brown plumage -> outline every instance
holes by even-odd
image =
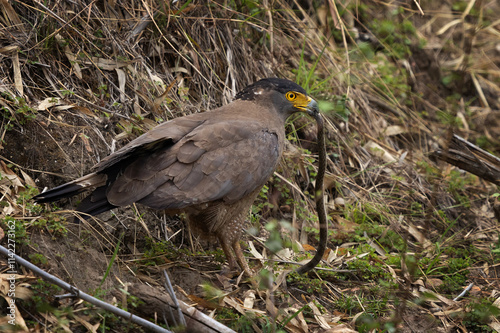
[[[284,124],[289,115],[297,111],[317,112],[317,105],[299,85],[287,80],[273,78],[260,80],[239,92],[233,102],[215,110],[174,119],[159,125],[104,159],[93,168],[92,173],[43,193],[33,198],[39,202],[50,202],[94,188],[93,192],[83,200],[77,210],[87,215],[95,215],[119,206],[125,206],[136,202],[152,208],[164,210],[169,214],[186,213],[190,226],[199,233],[206,236],[215,236],[219,240],[228,260],[230,269],[235,269],[238,263],[247,274],[251,273],[240,248],[239,239],[248,211],[254,200],[275,169],[283,151],[285,137]]]

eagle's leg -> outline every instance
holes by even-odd
[[[254,272],[250,269],[241,249],[239,240],[235,240],[232,244],[232,248],[235,254],[236,258],[236,259],[246,275],[250,278],[250,282],[257,293],[261,298],[263,298],[263,294],[261,293],[259,283],[254,277],[255,277]]]
[[[233,273],[240,272],[240,267],[248,277],[252,277],[254,275],[251,269],[250,269],[241,249],[240,245],[239,240],[235,240],[230,242],[224,237],[218,237],[218,238],[226,257],[229,264],[229,274]]]
[[[239,240],[237,240],[233,242],[232,247],[238,263],[248,277],[252,277],[254,275],[252,271],[249,267],[247,261],[244,256],[241,248]]]
[[[226,258],[229,264],[229,273],[232,273],[237,272],[239,268],[234,255],[231,249],[231,247],[229,243],[224,237],[219,236],[218,239],[220,243]]]

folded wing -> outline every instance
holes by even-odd
[[[117,206],[127,205],[136,202],[158,209],[180,209],[190,205],[203,203],[221,199],[229,203],[235,202],[264,184],[268,180],[277,164],[280,155],[277,134],[262,129],[262,123],[258,122],[232,120],[227,122],[220,122],[206,126],[199,126],[172,146],[158,150],[149,155],[139,157],[119,174],[114,182],[108,187],[107,198],[110,203]]]

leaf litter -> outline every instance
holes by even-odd
[[[486,142],[488,151],[499,156],[498,129],[498,73],[494,47],[499,28],[493,24],[479,25],[473,1],[456,16],[449,5],[439,9],[432,20],[405,12],[429,47],[412,49],[407,61],[377,53],[373,61],[361,60],[359,51],[346,56],[342,49],[354,47],[327,36],[331,28],[340,26],[333,2],[327,2],[317,11],[326,13],[326,21],[316,20],[316,11],[278,0],[280,10],[249,13],[245,8],[234,9],[219,3],[154,4],[107,1],[86,3],[82,1],[42,4],[37,1],[2,2],[0,46],[3,80],[0,86],[2,111],[1,220],[42,221],[50,211],[31,207],[23,194],[27,188],[56,185],[85,173],[98,160],[163,120],[213,108],[231,100],[235,91],[258,78],[277,75],[294,79],[333,105],[340,101],[332,96],[347,96],[348,121],[334,110],[328,114],[329,160],[326,190],[331,234],[326,255],[318,271],[301,278],[289,272],[316,249],[314,208],[310,195],[316,167],[313,123],[291,122],[288,131],[293,146],[255,206],[251,224],[258,232],[248,236],[248,259],[260,278],[260,291],[242,277],[225,281],[218,273],[222,263],[210,245],[190,237],[179,218],[168,219],[159,212],[151,212],[139,206],[120,209],[84,225],[63,224],[69,231],[68,240],[60,239],[47,226],[27,228],[30,245],[19,246],[19,255],[41,254],[48,258],[50,270],[87,291],[96,289],[122,232],[126,240],[111,271],[119,279],[146,284],[161,291],[161,270],[168,267],[174,284],[189,303],[237,330],[245,321],[254,331],[325,332],[349,332],[369,329],[395,328],[402,332],[499,329],[498,319],[484,311],[483,301],[499,309],[499,214],[498,188],[458,168],[431,159],[429,153],[446,145],[450,128],[472,142]],[[19,322],[29,314],[44,324],[45,329],[71,331],[80,325],[93,332],[104,323],[98,315],[87,317],[20,311]],[[216,307],[201,285],[207,281],[221,291]],[[282,250],[273,252],[264,246],[275,233],[280,234]],[[282,223],[269,230],[261,226],[283,220],[302,230],[289,232]],[[390,11],[384,7],[369,14],[381,21]],[[407,77],[404,86],[384,74],[389,68],[393,76]],[[62,303],[78,314],[86,305]],[[462,48],[450,43],[455,37],[473,48]],[[450,102],[451,90],[462,95],[456,103]],[[480,7],[486,11],[499,6],[489,1]],[[114,281],[108,278],[104,287],[119,290]],[[33,275],[21,275],[17,278],[34,284]],[[88,261],[78,257],[81,250],[90,253]],[[36,30],[27,29],[26,21],[35,22]],[[408,92],[413,104],[404,105]],[[75,207],[70,200],[64,207]],[[455,28],[464,27],[464,35]],[[441,114],[448,110],[452,117]]]

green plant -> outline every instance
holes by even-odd
[[[286,318],[281,322],[277,332],[284,332],[286,331],[282,331],[290,321],[296,317],[301,313],[306,310],[309,306],[310,305],[305,305],[303,306],[291,315]]]
[[[274,207],[270,202],[269,204],[268,197],[269,187],[266,185],[264,185],[259,193],[258,197],[258,201],[252,205],[251,210],[251,218],[252,226],[256,227],[256,223],[258,223],[263,214],[266,210],[274,208]]]
[[[227,308],[220,308],[216,316],[217,320],[231,328],[237,332],[246,333],[251,333],[255,331],[253,327],[255,324],[255,319],[250,315],[246,315],[240,316],[235,310]]]
[[[357,318],[356,323],[355,321],[356,329],[361,333],[366,333],[375,330],[375,331],[380,328],[380,323],[370,314],[365,312]]]
[[[445,180],[448,190],[448,192],[452,194],[459,204],[467,208],[471,208],[471,203],[468,195],[464,193],[466,186],[474,184],[477,178],[473,175],[466,173],[465,174],[461,171],[453,169]]]
[[[443,283],[438,289],[443,292],[449,293],[451,294],[461,290],[465,287],[467,279],[468,273],[469,273],[467,268],[470,267],[470,258],[451,258],[447,261],[445,266],[441,268],[440,273],[444,275],[443,278]]]
[[[147,237],[146,240],[146,245],[144,251],[143,257],[141,263],[148,266],[153,266],[164,262],[164,258],[169,256],[174,250],[171,243],[166,241],[155,241],[154,239]]]
[[[412,105],[412,100],[409,94],[411,92],[411,88],[409,87],[407,78],[408,74],[406,70],[397,66],[381,55],[377,55],[373,60],[379,63],[378,68],[378,76],[371,81],[374,87],[380,95],[388,99],[393,103],[397,105],[401,104],[406,105]]]
[[[73,91],[64,89],[60,91],[63,96],[66,97],[70,97],[74,95],[75,93]]]
[[[227,293],[222,290],[221,290],[210,283],[206,282],[205,282],[201,284],[201,285],[205,299],[209,302],[214,304],[214,306],[221,303],[223,299],[227,294]]]
[[[318,103],[319,109],[324,113],[333,115],[337,117],[344,122],[348,122],[351,113],[347,105],[349,101],[348,95],[344,95],[340,96],[334,96],[331,101],[320,100]]]
[[[292,272],[287,275],[287,283],[305,291],[309,294],[316,293],[322,293],[325,285],[325,281],[318,279],[314,279],[306,277],[308,276],[301,275],[295,272]]]
[[[98,87],[99,93],[96,93],[96,97],[97,96],[101,98],[109,98],[110,96],[110,94],[108,92],[108,86],[105,84],[103,84]]]
[[[67,222],[65,217],[57,214],[52,213],[48,213],[40,217],[33,220],[30,225],[37,228],[46,230],[54,237],[63,237],[67,235],[68,231],[66,227]]]
[[[138,115],[132,115],[130,120],[124,120],[118,123],[117,126],[120,129],[124,132],[128,134],[140,135],[144,133],[144,129],[140,126],[144,119],[142,116]]]
[[[29,257],[30,262],[34,264],[34,265],[43,266],[44,266],[48,264],[48,260],[43,254],[39,253],[31,253],[33,254],[29,254],[28,259]]]
[[[334,303],[335,308],[339,311],[341,311],[345,312],[348,316],[355,314],[361,310],[359,303],[355,297],[354,296],[344,295],[344,296],[337,299]]]
[[[265,229],[269,232],[269,236],[264,245],[273,253],[275,253],[286,247],[292,247],[292,242],[289,237],[284,237],[281,231],[282,227],[283,228],[289,231],[293,231],[293,228],[289,222],[285,221],[280,221],[272,220],[265,225]]]
[[[325,78],[322,78],[317,74],[316,69],[319,63],[328,44],[329,43],[325,43],[323,47],[318,56],[312,56],[310,60],[306,58],[305,53],[306,39],[304,38],[302,46],[302,50],[299,62],[298,68],[292,70],[296,75],[295,81],[305,89],[309,94],[314,95],[320,92],[328,90],[327,88],[330,83],[330,80],[334,77],[334,73]],[[311,61],[312,65],[310,66]]]
[[[356,223],[360,225],[369,224],[377,225],[384,224],[389,224],[387,216],[387,207],[382,206],[380,203],[372,202],[367,202],[363,203],[359,203],[355,206],[350,209],[344,210],[345,218]]]
[[[500,309],[492,303],[494,302],[489,299],[485,298],[478,300],[476,300],[469,305],[464,313],[457,314],[462,317],[464,325],[469,331],[474,332],[496,332],[492,329],[487,325],[493,318],[498,318],[500,315]]]
[[[496,244],[491,246],[491,250],[492,254],[496,257],[500,257],[500,233],[497,233],[497,240]]]
[[[37,110],[30,107],[27,103],[25,99],[20,97],[14,97],[6,92],[0,92],[0,98],[4,98],[4,102],[0,108],[0,115],[4,120],[4,125],[6,130],[12,130],[14,122],[20,126],[24,125],[32,121],[36,118]]]
[[[120,308],[126,311],[131,307],[135,309],[139,306],[144,304],[143,300],[136,296],[131,294],[126,290],[122,288],[118,288],[126,297],[126,302],[124,302],[120,303]],[[105,292],[99,289],[98,288],[99,292],[98,292],[101,296],[101,297],[105,295]]]
[[[409,47],[413,42],[413,40],[417,40],[416,30],[412,22],[406,19],[399,20],[394,17],[393,18],[384,20],[374,19],[369,25],[374,34],[378,37],[379,40],[385,47],[384,51],[399,59],[403,59],[412,53],[411,52]],[[401,14],[400,12],[396,12],[395,15]]]
[[[52,305],[54,300],[54,296],[62,293],[64,291],[59,287],[42,279],[37,279],[35,282],[31,283],[31,290],[33,291],[33,295],[30,301],[33,306],[40,312],[52,312],[57,309]]]
[[[102,286],[109,274],[111,270],[113,264],[117,256],[121,241],[123,239],[124,233],[122,233],[115,247],[115,249],[108,265],[105,273],[103,277],[99,286],[100,287]]]
[[[34,215],[39,215],[43,210],[43,206],[35,203],[31,198],[40,192],[35,188],[30,186],[26,186],[25,190],[20,192],[19,192],[18,196],[16,200],[16,203],[20,205],[24,208],[25,214]]]
[[[348,269],[355,271],[358,279],[368,281],[377,281],[381,280],[386,281],[391,281],[392,279],[391,275],[388,271],[384,270],[385,265],[379,261],[374,258],[370,259],[371,256],[365,256],[365,257],[350,261],[347,264]]]
[[[6,216],[3,220],[0,220],[0,226],[7,232],[9,239],[9,243],[13,239],[16,245],[21,246],[29,243],[29,239],[24,221],[16,219],[10,216]]]

